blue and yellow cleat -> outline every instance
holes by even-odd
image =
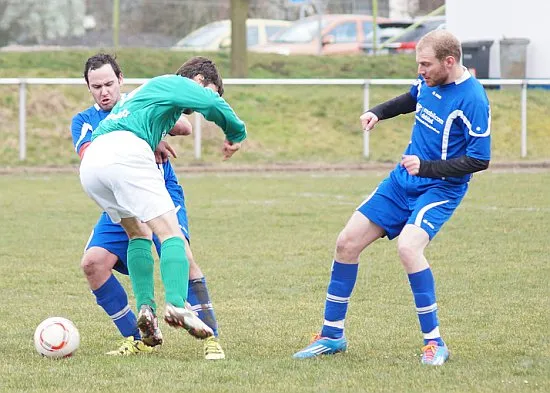
[[[307,347],[293,355],[293,358],[303,359],[308,358],[313,358],[322,355],[328,355],[335,354],[341,352],[345,352],[347,348],[347,340],[343,337],[336,339],[319,336],[321,335],[316,335],[312,341]]]
[[[437,341],[429,341],[427,345],[422,348],[422,358],[421,360],[422,364],[437,366],[441,365],[448,360],[449,356],[449,351],[446,345],[440,346]]]

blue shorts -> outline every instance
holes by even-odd
[[[430,184],[408,184],[404,185],[395,177],[391,175],[384,179],[374,191],[357,209],[371,221],[385,230],[387,236],[390,240],[398,236],[406,224],[413,224],[425,230],[429,236],[430,240],[437,234],[443,225],[451,216],[463,198],[467,190],[467,184],[455,184],[443,181],[434,182]]]
[[[128,236],[120,224],[114,224],[106,213],[102,213],[92,232],[89,240],[85,248],[87,250],[92,247],[100,247],[105,249],[119,258],[114,267],[120,273],[128,275],[127,260]],[[177,214],[179,224],[186,239],[189,241],[190,237],[188,227],[188,221],[185,204],[181,204]],[[160,255],[160,242],[155,235],[153,239],[158,255]]]

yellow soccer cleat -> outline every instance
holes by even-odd
[[[211,337],[206,338],[204,342],[204,356],[206,360],[220,360],[225,359],[225,355],[223,350],[217,338],[213,336],[209,336]]]
[[[116,350],[111,351],[106,353],[106,355],[115,356],[126,356],[135,355],[143,353],[149,353],[153,352],[153,347],[148,346],[144,344],[141,340],[134,340],[133,336],[125,338],[120,347]]]

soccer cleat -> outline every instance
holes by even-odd
[[[223,350],[217,338],[213,336],[209,336],[204,342],[204,356],[206,360],[220,360],[225,359],[225,355]]]
[[[116,350],[111,351],[106,353],[106,355],[117,356],[127,356],[139,354],[144,353],[149,353],[153,352],[153,347],[145,345],[142,341],[138,340],[134,340],[133,336],[125,338],[120,347]]]
[[[440,346],[437,341],[429,341],[427,345],[422,348],[422,358],[421,360],[422,364],[437,366],[441,365],[448,360],[449,356],[449,351],[446,345]]]
[[[347,348],[347,340],[343,337],[336,339],[322,337],[318,334],[314,336],[314,337],[311,343],[307,347],[293,355],[294,358],[302,359],[307,358],[313,358],[322,355],[326,355],[335,354],[341,352],[345,352]]]
[[[180,308],[168,303],[167,302],[164,317],[165,322],[169,325],[176,328],[183,328],[196,338],[201,339],[205,339],[214,335],[212,329],[199,319],[197,315],[192,311],[184,307]]]
[[[139,312],[137,322],[138,328],[140,329],[142,337],[142,341],[148,346],[153,347],[162,344],[163,340],[163,336],[161,331],[158,325],[158,320],[154,313],[152,309],[149,305],[142,305]]]

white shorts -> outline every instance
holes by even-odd
[[[153,152],[147,142],[128,131],[115,131],[97,137],[86,150],[80,166],[80,175],[81,183],[85,191],[109,216],[113,222],[118,223],[122,218],[135,217],[144,222],[160,216],[176,208],[166,188],[163,176],[156,164]]]

